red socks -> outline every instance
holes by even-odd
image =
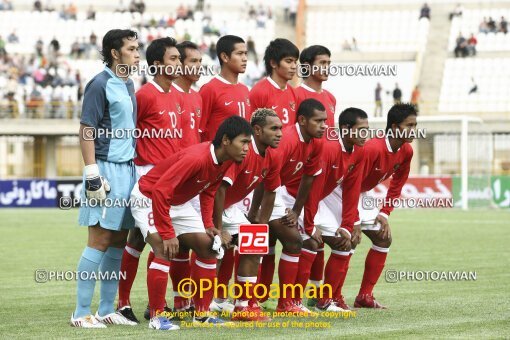
[[[333,294],[338,287],[340,279],[341,273],[345,272],[346,264],[348,263],[350,252],[345,252],[333,250],[332,251],[325,268],[324,279],[324,285],[329,284],[331,287],[331,294],[328,289],[324,288],[323,292],[327,295],[318,299],[318,305],[324,306],[327,302],[329,300],[333,298]]]
[[[312,266],[311,269],[309,280],[314,284],[318,286],[323,278],[324,270],[324,244],[321,244],[319,249],[317,250],[317,254],[314,261]]]
[[[297,289],[293,292],[292,287],[286,287],[285,291],[283,286],[287,284],[293,285],[296,281],[296,279],[299,267],[300,254],[293,254],[285,252],[282,252],[280,259],[278,271],[279,279],[280,291],[281,295],[278,301],[278,306],[282,307],[286,305],[287,301],[292,301],[295,295],[299,293]]]
[[[168,280],[168,274],[170,267],[170,263],[169,261],[157,258],[155,258],[152,262],[149,267],[147,278],[149,300],[150,316],[151,318],[155,316],[160,312],[164,311],[165,303],[165,298]]]
[[[353,253],[352,249],[349,255],[345,265],[345,270],[341,272],[340,271],[340,276],[338,282],[338,286],[334,292],[333,298],[336,299],[340,299],[342,296],[342,289],[345,281],[349,266],[350,261],[353,254]]]
[[[119,309],[123,307],[131,305],[130,300],[130,294],[132,286],[136,276],[139,262],[139,258],[143,248],[140,250],[133,248],[130,244],[126,244],[123,252],[120,271],[121,273],[125,273],[125,278],[121,277],[119,281],[119,285],[118,290],[119,291],[118,306]]]
[[[233,272],[234,264],[234,249],[233,248],[226,250],[219,269],[218,274],[218,286],[223,283],[227,288],[227,292],[223,289],[218,289],[218,296],[215,298],[223,299],[227,299],[228,285]]]
[[[316,252],[303,248],[302,248],[298,267],[298,271],[295,283],[303,288],[303,294],[306,290],[306,286],[308,282],[309,276],[310,278],[311,269],[317,254]],[[300,303],[302,300],[302,296],[297,296],[293,299],[296,303]]]
[[[359,293],[360,296],[366,294],[371,295],[374,287],[376,284],[381,274],[384,267],[387,255],[389,248],[384,248],[373,245],[369,251],[366,258],[365,265],[365,269]]]
[[[275,247],[269,247],[269,253],[263,256],[257,283],[262,284],[266,287],[266,293],[267,294],[263,295],[263,291],[259,289],[257,296],[264,296],[258,301],[262,303],[266,301],[269,297],[270,285],[272,285],[275,268]]]
[[[170,275],[172,283],[174,295],[174,308],[178,311],[182,311],[189,307],[189,299],[180,296],[178,291],[179,283],[184,279],[190,278],[191,274],[191,268],[190,264],[189,253],[179,253],[171,260]]]
[[[211,303],[214,293],[213,285],[216,274],[216,265],[217,261],[215,258],[211,259],[204,259],[197,256],[196,255],[196,259],[193,260],[191,264],[191,278],[195,283],[197,288],[197,292],[193,298],[195,306],[195,311],[201,313],[209,311],[209,307]],[[200,291],[200,280],[205,280],[205,282],[201,285],[205,287],[211,286],[211,289],[201,292]]]

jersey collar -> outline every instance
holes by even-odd
[[[390,153],[394,153],[390,144],[388,136],[385,137],[385,142],[388,150]],[[397,150],[398,152],[398,149]]]
[[[214,146],[212,142],[211,141],[210,147],[210,151],[214,164],[218,165],[218,163],[214,150]]]
[[[267,79],[271,85],[273,85],[276,89],[281,90],[282,90],[279,85],[269,76],[268,75]],[[283,90],[287,90],[287,84],[286,84],[284,89]]]
[[[300,130],[299,125],[298,123],[295,123],[295,125],[298,135],[299,139],[301,142],[305,142]]]
[[[301,83],[300,86],[301,87],[310,92],[317,93],[322,93],[322,89],[321,91],[317,91],[312,88],[308,86],[304,83]]]
[[[232,83],[228,81],[222,77],[218,74],[215,77],[215,78],[224,83],[230,85],[236,85],[239,83]]]
[[[166,92],[153,80],[150,80],[149,83],[153,85],[159,92],[164,93]],[[172,92],[170,88],[168,93]]]
[[[341,137],[339,138],[338,139],[341,146],[341,148],[343,152],[347,152],[342,139]]]
[[[190,92],[185,92],[182,88],[173,82],[172,81],[172,86],[178,91],[182,93],[188,93]]]
[[[253,149],[257,155],[261,155],[260,154],[258,149],[254,138],[252,138],[252,145]]]

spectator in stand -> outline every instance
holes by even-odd
[[[488,18],[484,17],[482,22],[480,23],[479,28],[479,33],[483,33],[487,34],[489,32],[489,28],[488,24],[487,19]]]
[[[393,94],[394,104],[400,104],[401,102],[402,96],[402,92],[398,85],[398,83],[395,84],[395,89],[393,90]]]
[[[39,57],[41,57],[43,53],[43,50],[44,44],[41,37],[39,37],[39,38],[36,42],[35,48],[36,52],[36,55]]]
[[[257,66],[258,64],[258,56],[256,52],[255,45],[255,44],[252,38],[250,37],[248,37],[246,44],[247,44],[248,56],[248,60],[255,63]]]
[[[125,6],[127,5],[124,5],[123,0],[119,0],[119,3],[116,9],[115,8],[115,12],[118,12],[123,13],[127,11],[129,9]]]
[[[13,30],[9,35],[7,38],[7,41],[12,44],[16,44],[19,43],[19,38],[16,33],[16,30]]]
[[[177,14],[176,18],[179,19],[185,20],[187,17],[187,10],[183,4],[181,3],[177,9]]]
[[[459,32],[459,35],[457,39],[456,40],[456,46],[454,51],[455,57],[466,57],[468,54],[468,43],[466,39],[461,35],[463,34]]]
[[[351,47],[352,51],[358,51],[357,41],[354,36],[352,39],[352,42]]]
[[[77,7],[72,3],[71,2],[66,11],[68,19],[75,20],[77,20]]]
[[[296,26],[296,18],[297,14],[298,0],[290,0],[289,14],[289,18],[291,26],[294,27]]]
[[[209,4],[207,4],[204,9],[203,14],[203,19],[206,20],[212,20],[212,14],[211,5]]]
[[[420,19],[422,18],[426,18],[430,20],[430,16],[431,10],[427,3],[424,3],[420,11]]]
[[[473,33],[471,33],[471,35],[469,39],[468,40],[468,44],[467,49],[468,47],[468,52],[470,55],[475,56],[476,54],[476,50],[477,40]]]
[[[382,111],[383,113],[382,106],[381,94],[382,88],[380,84],[381,83],[377,83],[377,85],[375,89],[375,106],[374,117],[382,116]]]
[[[507,34],[508,30],[508,23],[504,17],[503,15],[501,18],[501,21],[499,27],[499,32],[501,32],[505,34]]]
[[[469,89],[468,95],[470,95],[477,92],[478,88],[478,87],[473,77],[471,77],[471,80],[472,84],[470,90]]]
[[[419,103],[421,99],[421,95],[418,84],[416,85],[412,93],[410,102],[416,107],[416,111],[419,112]]]
[[[43,12],[41,11],[43,10],[41,1],[37,0],[36,0],[33,5],[33,11]]]
[[[495,33],[497,31],[496,27],[496,23],[495,22],[492,18],[493,17],[489,17],[488,26],[489,32],[491,32]]]
[[[254,6],[252,5],[251,4],[248,12],[248,15],[250,19],[255,19],[257,15],[257,12]]]
[[[8,92],[6,96],[6,105],[7,103],[6,112],[9,118],[18,118],[19,116],[19,106],[17,101],[15,98],[15,93],[13,92]]]
[[[453,11],[454,12],[450,12],[449,17],[450,20],[454,19],[452,18],[457,16],[460,17],[461,17],[463,12],[463,8],[461,4],[459,2],[459,5],[458,3]]]
[[[0,2],[0,11],[12,11],[13,9],[13,8],[12,4],[10,0],[3,0],[1,4]]]
[[[96,13],[92,5],[90,5],[86,15],[87,20],[95,20]]]

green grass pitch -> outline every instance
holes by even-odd
[[[403,281],[395,283],[385,282],[384,272],[373,294],[384,304],[388,306],[388,310],[358,310],[355,319],[319,319],[330,324],[331,328],[315,329],[290,328],[222,329],[186,329],[170,335],[148,329],[145,319],[138,327],[109,326],[107,330],[89,330],[72,328],[67,324],[74,308],[76,282],[54,281],[36,284],[34,273],[37,269],[56,270],[75,270],[86,240],[86,228],[77,227],[77,210],[63,211],[52,209],[2,209],[0,220],[1,243],[0,280],[0,338],[63,338],[162,337],[223,339],[238,338],[356,338],[376,337],[381,338],[407,337],[418,338],[510,338],[510,213],[505,211],[478,210],[467,212],[455,210],[403,210],[394,212],[390,220],[393,236],[393,244],[388,257],[386,269],[413,271],[476,271],[476,281]],[[352,260],[344,291],[348,303],[352,304],[359,287],[364,266],[364,259],[371,242],[364,237]],[[142,318],[147,299],[145,269],[147,250],[141,257],[139,272],[132,291],[132,302],[137,317]],[[99,291],[96,287],[93,310],[97,308]],[[274,320],[280,323],[287,320],[280,318]],[[170,289],[167,297],[171,301]]]

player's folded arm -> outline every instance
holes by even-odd
[[[413,150],[409,145],[408,153],[407,157],[401,165],[392,176],[384,205],[379,214],[387,219],[394,208],[392,203],[394,199],[400,198],[402,187],[406,182],[409,176],[411,162],[413,155]]]

